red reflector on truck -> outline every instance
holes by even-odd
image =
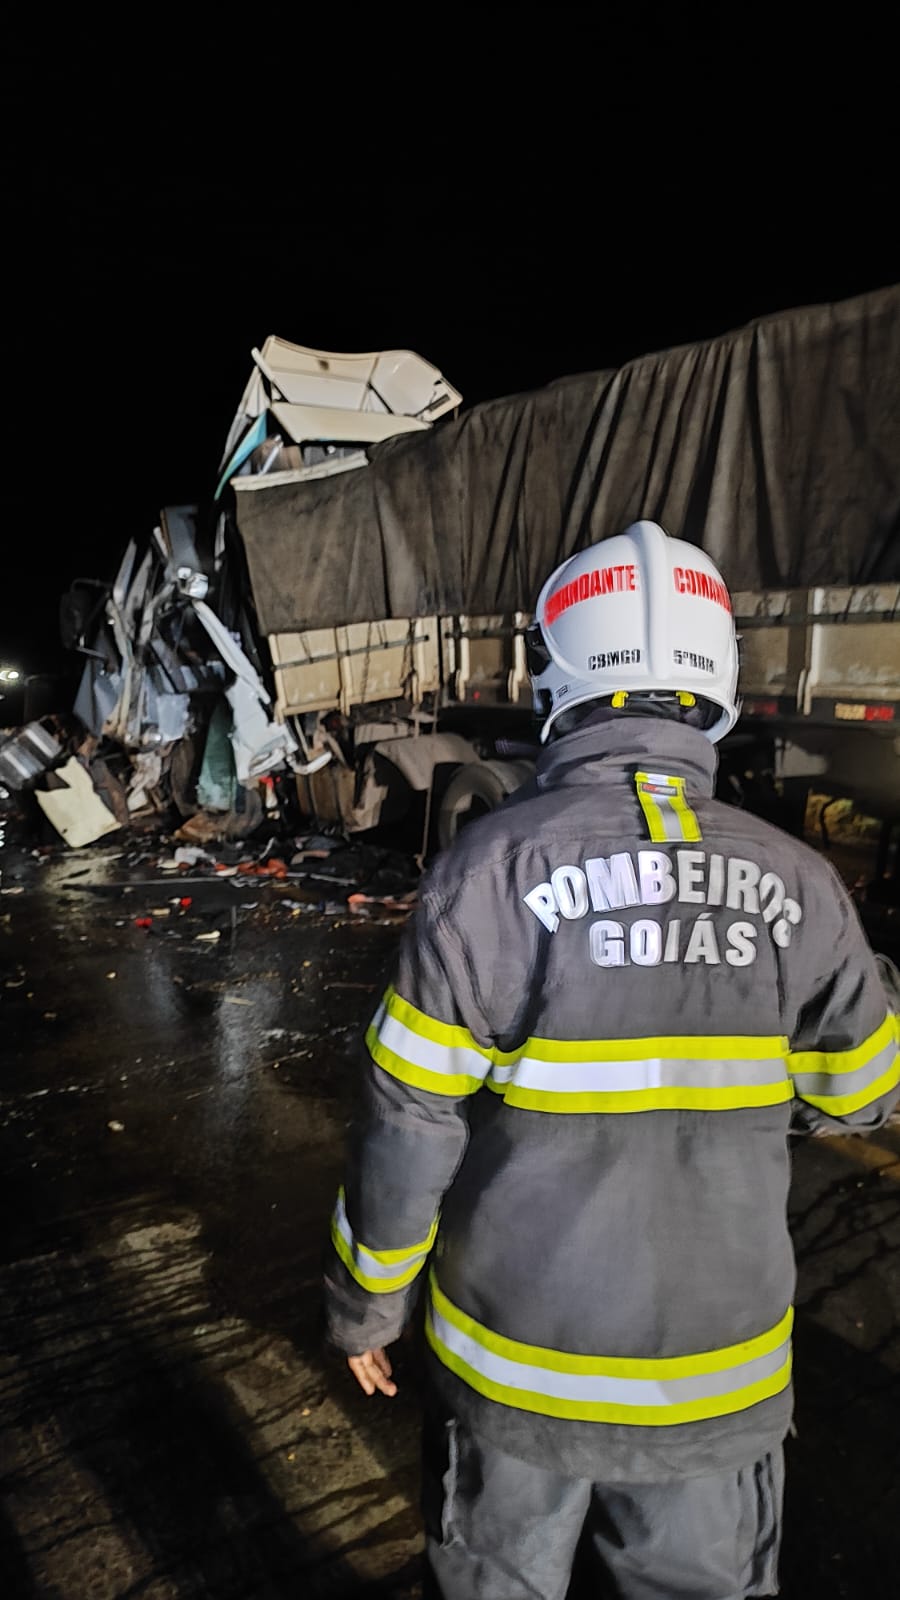
[[[759,700],[748,700],[743,703],[742,710],[745,715],[758,716],[773,716],[778,714],[778,701],[774,699],[763,699]]]
[[[896,708],[892,705],[882,705],[858,703],[835,702],[834,707],[835,718],[841,720],[864,722],[886,722],[894,720]]]

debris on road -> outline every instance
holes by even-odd
[[[90,772],[74,754],[64,765],[45,775],[46,790],[35,788],[35,799],[48,819],[67,843],[74,848],[94,842],[108,833],[117,831],[121,824],[97,793]]]

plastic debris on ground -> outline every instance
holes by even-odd
[[[407,915],[414,909],[418,899],[416,891],[412,890],[400,897],[371,895],[357,892],[348,897],[347,904],[353,913],[366,915],[370,914],[370,908],[375,907]]]
[[[275,916],[283,930],[297,918],[315,918],[394,921],[410,915],[416,904],[420,869],[413,854],[365,839],[312,827],[301,832],[267,820],[254,836],[235,838],[210,837],[201,819],[195,827],[161,815],[129,826],[127,838],[119,830],[113,848],[101,840],[79,850],[80,861],[65,873],[60,885],[63,895],[133,898],[131,908],[123,905],[115,926],[133,929],[133,936],[193,941],[212,947],[234,937],[238,921],[253,911]],[[19,821],[32,836],[28,853],[38,867],[61,862],[72,853],[60,837],[55,843],[41,842],[39,801],[32,795],[30,815],[17,795]],[[8,874],[1,887],[4,896],[26,893],[23,883],[10,883]],[[105,808],[104,827],[115,830],[116,818]],[[90,772],[80,769],[90,788]],[[64,781],[50,773],[50,782]]]

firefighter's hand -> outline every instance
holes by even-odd
[[[369,1397],[378,1391],[389,1397],[396,1395],[398,1386],[391,1380],[392,1366],[385,1350],[379,1348],[365,1351],[360,1356],[348,1357],[348,1366],[362,1389]]]

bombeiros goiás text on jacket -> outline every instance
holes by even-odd
[[[526,905],[552,935],[565,921],[579,921],[591,914],[667,904],[723,908],[743,913],[725,926],[715,924],[710,911],[661,921],[647,916],[629,924],[602,915],[588,927],[588,952],[594,965],[606,968],[634,963],[648,967],[674,962],[743,967],[755,961],[760,928],[767,929],[779,948],[786,949],[803,914],[799,900],[788,894],[783,878],[751,858],[680,847],[671,855],[658,849],[625,851],[585,859],[582,864],[562,863],[523,896]]]

